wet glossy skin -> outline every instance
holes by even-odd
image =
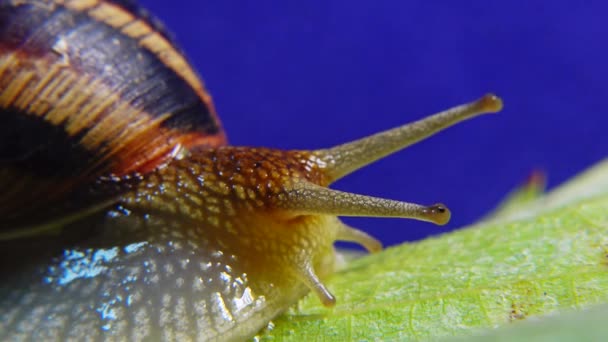
[[[24,265],[5,273],[9,277],[0,288],[1,339],[59,339],[109,336],[139,340],[156,336],[183,339],[237,338],[250,335],[306,293],[308,289],[299,278],[296,265],[313,260],[312,265],[319,275],[326,275],[333,270],[333,243],[337,234],[330,228],[341,226],[336,217],[295,217],[281,214],[268,199],[284,190],[282,178],[317,178],[306,153],[287,158],[286,152],[262,150],[248,153],[256,158],[244,158],[239,148],[225,148],[218,151],[208,150],[146,176],[136,189],[122,197],[121,204],[104,214],[74,224],[67,230],[80,230],[84,225],[96,234],[68,242],[57,241],[56,253],[36,262],[31,268]],[[255,175],[244,179],[243,174]]]

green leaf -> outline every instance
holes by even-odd
[[[468,336],[466,337],[446,339],[446,341],[465,341],[469,342],[486,341],[493,341],[497,342],[506,341],[550,342],[571,341],[600,341],[605,340],[608,335],[608,326],[604,320],[608,315],[608,305],[603,305],[598,307],[578,312],[569,312],[558,314],[545,316],[540,319],[531,319],[494,330],[490,330],[473,337]]]
[[[326,283],[339,300],[334,309],[323,308],[316,297],[308,296],[294,309],[276,320],[273,327],[259,336],[264,340],[298,341],[307,340],[400,340],[471,336],[494,328],[511,325],[512,331],[518,331],[516,322],[555,313],[586,308],[598,303],[608,303],[608,162],[603,162],[560,188],[532,203],[525,201],[515,210],[511,205],[509,211],[465,229],[415,243],[402,245],[353,261]],[[529,336],[522,327],[522,333],[516,337]]]
[[[506,217],[521,209],[526,205],[533,203],[544,195],[546,186],[546,177],[544,173],[538,170],[534,170],[529,176],[525,183],[519,186],[509,193],[501,203],[492,212],[487,215],[487,220]]]

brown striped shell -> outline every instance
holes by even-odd
[[[4,219],[0,227],[0,232],[20,226],[35,226],[41,222],[60,218],[77,211],[102,205],[120,191],[116,186],[102,185],[91,191],[90,183],[102,178],[121,177],[150,172],[184,148],[224,145],[226,141],[210,97],[196,73],[159,23],[131,1],[81,0],[0,0],[0,136],[0,214]]]

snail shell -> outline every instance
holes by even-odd
[[[26,224],[31,225],[89,207],[93,207],[116,192],[100,189],[94,197],[88,190],[76,200],[64,197],[101,176],[121,176],[154,169],[180,147],[225,144],[225,138],[209,97],[200,81],[181,53],[174,48],[166,33],[159,31],[159,24],[136,7],[125,8],[126,1],[2,1],[0,16],[0,87],[3,91],[0,106],[3,110],[2,141],[0,160],[3,167],[0,188],[5,189],[0,213],[5,219],[1,227],[7,229]],[[51,205],[59,202],[71,208],[65,208]],[[34,188],[36,192],[20,190]]]
[[[336,300],[321,280],[333,271],[336,239],[356,242],[373,252],[382,248],[379,241],[340,222],[338,215],[416,218],[444,225],[450,213],[443,205],[424,206],[341,192],[326,188],[329,184],[355,170],[460,121],[482,113],[499,111],[502,102],[493,95],[407,125],[333,148],[313,151],[292,151],[226,146],[226,139],[210,99],[198,77],[161,25],[131,1],[87,0],[0,0],[0,139],[0,214],[4,219],[0,228],[0,340],[237,340],[249,337],[311,290],[328,307]]]

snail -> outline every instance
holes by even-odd
[[[0,137],[0,240],[2,280],[0,284],[0,340],[192,340],[238,340],[253,336],[270,321],[311,291],[327,307],[337,302],[323,281],[335,268],[336,253],[333,245],[336,240],[356,242],[372,253],[383,249],[380,242],[363,232],[342,223],[337,216],[405,217],[445,225],[451,214],[443,204],[426,206],[331,190],[328,185],[358,169],[463,120],[502,109],[501,99],[491,94],[421,120],[342,145],[320,150],[283,150],[230,146],[205,86],[160,22],[130,0],[0,0]]]

